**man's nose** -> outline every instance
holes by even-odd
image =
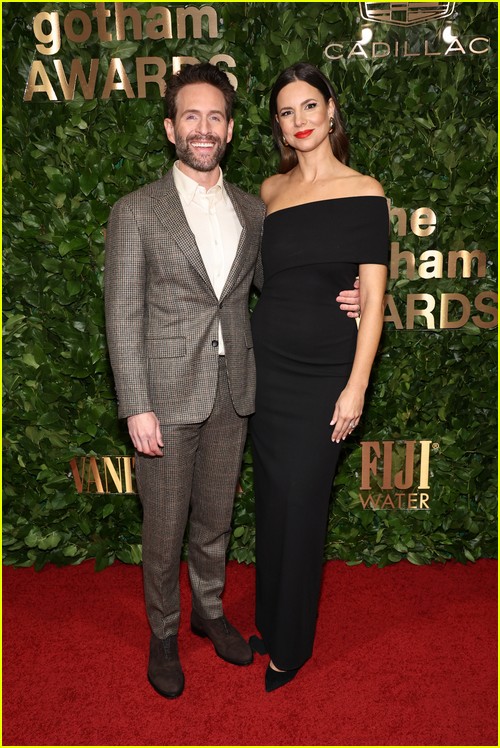
[[[212,125],[210,119],[207,117],[202,117],[199,123],[199,128],[200,134],[207,134],[212,132]]]

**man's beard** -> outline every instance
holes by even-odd
[[[199,136],[191,136],[187,139],[182,138],[178,133],[175,133],[176,147],[177,156],[181,162],[197,171],[204,172],[210,172],[218,166],[224,155],[226,148],[226,144],[221,141],[221,139],[213,135]],[[215,150],[211,152],[210,156],[201,149],[199,153],[189,146],[189,143],[194,140],[201,140],[214,143],[216,144]]]

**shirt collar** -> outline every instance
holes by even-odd
[[[179,160],[174,163],[173,173],[174,183],[180,195],[187,205],[194,201],[197,195],[202,194],[214,195],[215,199],[225,198],[225,192],[223,184],[223,173],[219,166],[219,177],[216,184],[208,190],[201,186],[193,179],[184,173],[179,167]]]

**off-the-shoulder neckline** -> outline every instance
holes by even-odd
[[[346,200],[359,199],[374,199],[387,201],[387,197],[380,195],[357,195],[353,196],[349,196],[334,198],[329,198],[321,200],[310,201],[294,205],[279,209],[270,213],[266,214],[266,219],[274,215],[290,210],[310,205],[333,202],[338,202]]]

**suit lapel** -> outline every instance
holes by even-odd
[[[246,256],[246,249],[247,225],[245,216],[239,201],[228,183],[224,182],[225,187],[242,227],[242,229],[235,257],[221,294],[221,300],[230,292],[238,277],[243,263]]]
[[[211,292],[215,294],[193,234],[188,224],[173,178],[171,169],[164,177],[161,192],[156,197],[154,212],[167,231],[169,236],[178,246],[188,260],[206,283]]]

